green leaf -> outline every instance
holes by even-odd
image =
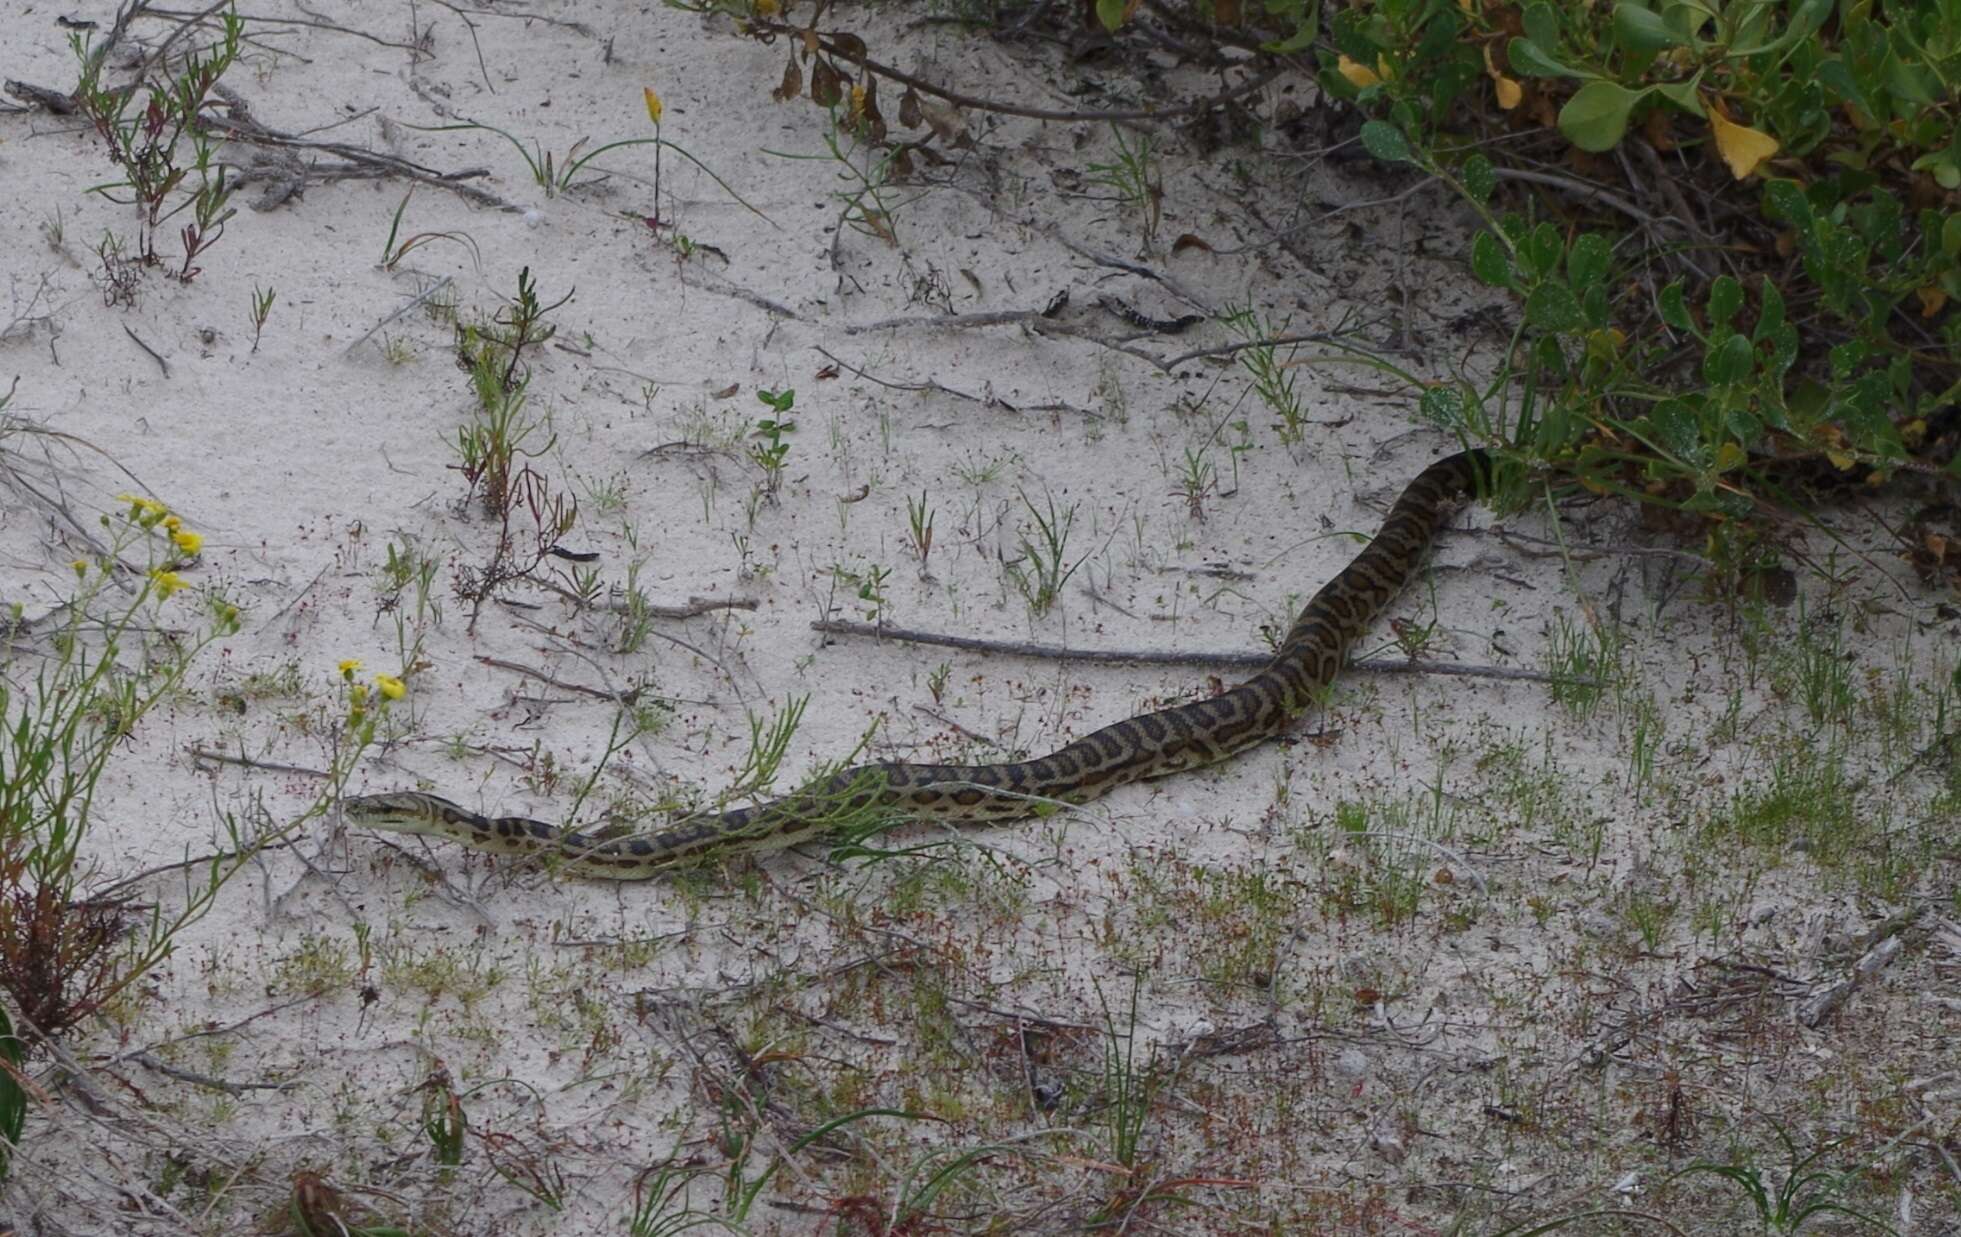
[[[1283,40],[1263,44],[1261,49],[1271,54],[1290,54],[1303,50],[1312,45],[1319,35],[1320,0],[1264,0],[1268,15],[1284,19],[1292,19],[1294,32]]]
[[[1510,261],[1503,246],[1490,231],[1480,231],[1474,239],[1471,254],[1471,267],[1474,274],[1480,281],[1490,286],[1507,288],[1513,286],[1513,275]]]
[[[1574,242],[1567,258],[1567,269],[1571,283],[1582,288],[1602,282],[1608,273],[1612,257],[1611,247],[1604,237],[1596,233],[1584,233]]]
[[[1693,406],[1683,399],[1669,399],[1658,404],[1648,416],[1642,419],[1650,435],[1667,453],[1690,459],[1700,457],[1700,420]]]
[[[1360,134],[1363,145],[1374,158],[1387,163],[1415,163],[1414,156],[1402,132],[1394,126],[1383,121],[1371,120],[1363,124]]]
[[[1829,358],[1834,377],[1842,380],[1850,376],[1868,354],[1868,347],[1862,340],[1853,339],[1830,349]]]
[[[1596,282],[1582,286],[1581,296],[1584,315],[1587,325],[1594,328],[1603,328],[1609,325],[1611,318],[1611,307],[1605,283]]]
[[[1753,334],[1753,340],[1761,341],[1776,334],[1785,325],[1785,303],[1781,291],[1775,283],[1766,279],[1762,284],[1760,311]]]
[[[1543,331],[1570,331],[1580,329],[1584,324],[1584,317],[1580,304],[1569,287],[1562,283],[1549,282],[1541,284],[1532,291],[1526,302],[1526,320],[1532,326]]]
[[[1699,92],[1699,83],[1702,75],[1699,70],[1696,75],[1686,82],[1655,84],[1652,89],[1683,110],[1700,118],[1706,118],[1707,114]]]
[[[1639,53],[1656,53],[1674,47],[1686,45],[1688,41],[1675,31],[1655,12],[1643,6],[1623,0],[1614,9],[1613,24],[1616,35],[1623,47]]]
[[[1877,113],[1848,67],[1839,57],[1834,56],[1821,62],[1814,71],[1817,80],[1841,99],[1854,105],[1869,118],[1875,117]]]
[[[1571,67],[1557,60],[1526,39],[1513,38],[1507,46],[1507,55],[1512,71],[1520,76],[1541,77],[1589,77],[1593,75]]]
[[[1940,242],[1943,256],[1951,261],[1961,254],[1961,214],[1949,214],[1942,224]]]
[[[1108,33],[1114,34],[1120,29],[1123,23],[1126,5],[1125,0],[1096,0],[1095,8],[1098,19]]]
[[[1526,37],[1540,49],[1549,53],[1559,45],[1562,26],[1559,14],[1554,5],[1540,0],[1534,0],[1525,6],[1521,16],[1522,29]]]
[[[1624,134],[1633,108],[1646,96],[1647,90],[1631,91],[1611,81],[1596,80],[1585,83],[1561,109],[1557,121],[1559,130],[1576,146],[1591,153],[1605,152],[1615,146]]]
[[[1776,222],[1783,222],[1808,230],[1815,217],[1811,204],[1798,183],[1787,179],[1775,179],[1766,183],[1764,193],[1766,212]]]
[[[1678,279],[1664,287],[1659,297],[1659,312],[1664,321],[1670,326],[1683,331],[1694,333],[1698,328],[1685,303],[1683,283]]]
[[[1495,188],[1495,173],[1491,161],[1482,154],[1474,154],[1465,161],[1462,170],[1462,179],[1467,193],[1479,204],[1486,204]]]
[[[1778,52],[1807,37],[1819,27],[1836,0],[1804,0],[1794,10],[1783,34],[1765,42],[1755,28],[1747,23],[1745,29],[1739,31],[1736,41],[1728,50],[1728,57],[1733,58]],[[1770,15],[1768,8],[1760,8],[1751,15],[1762,17],[1762,24],[1767,25]]]
[[[1551,276],[1558,271],[1564,254],[1563,238],[1560,229],[1550,222],[1538,224],[1521,247],[1530,257],[1530,266],[1533,273],[1541,277]]]
[[[1742,285],[1733,277],[1726,274],[1720,276],[1713,282],[1707,304],[1708,317],[1713,328],[1726,328],[1741,307],[1743,300]]]
[[[1754,355],[1749,339],[1740,333],[1732,333],[1720,344],[1709,350],[1704,359],[1703,374],[1705,381],[1713,385],[1730,385],[1747,381],[1752,373]]]
[[[1457,388],[1450,386],[1428,388],[1419,399],[1418,412],[1422,419],[1439,429],[1454,431],[1463,428],[1466,423],[1462,393]]]
[[[1923,106],[1932,106],[1937,102],[1934,88],[1929,83],[1929,75],[1922,66],[1907,63],[1897,59],[1891,59],[1886,67],[1885,74],[1887,88],[1895,97]]]
[[[1928,171],[1942,188],[1950,191],[1961,187],[1961,165],[1957,164],[1954,154],[1951,150],[1941,150],[1920,157],[1911,166],[1914,171]]]

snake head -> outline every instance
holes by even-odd
[[[442,835],[441,825],[461,811],[439,797],[416,791],[399,791],[345,798],[339,802],[343,818],[348,825],[397,832]]]

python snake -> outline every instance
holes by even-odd
[[[840,820],[876,807],[910,818],[982,821],[1030,817],[1045,803],[1083,804],[1121,785],[1219,762],[1280,733],[1334,681],[1352,644],[1417,571],[1439,527],[1463,498],[1479,491],[1490,471],[1490,453],[1473,449],[1434,462],[1403,490],[1371,543],[1309,600],[1266,667],[1220,695],[1126,718],[1035,760],[970,766],[882,762],[846,768],[814,786],[756,805],[690,817],[654,834],[606,839],[523,817],[486,817],[433,794],[411,791],[353,797],[341,801],[346,823],[387,831],[435,836],[491,852],[545,858],[570,874],[616,880],[646,880],[683,858],[782,848],[831,831]]]

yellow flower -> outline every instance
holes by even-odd
[[[181,519],[177,516],[173,514],[165,516],[162,522],[165,528],[170,531],[176,531],[181,525]]]
[[[202,535],[176,527],[171,534],[171,539],[178,549],[187,556],[194,556],[199,553],[202,543]]]
[[[643,87],[643,95],[647,111],[651,121],[657,126],[661,123],[664,110],[661,100],[651,87]]]
[[[374,681],[377,689],[386,700],[393,701],[402,699],[406,694],[406,685],[400,677],[384,674],[377,674]]]
[[[89,565],[87,561],[83,559],[78,559],[70,563],[78,578],[85,578]]]
[[[355,674],[362,668],[362,662],[358,659],[343,659],[338,666],[338,670],[345,681],[352,682]]]
[[[162,503],[147,497],[124,493],[118,495],[116,501],[127,504],[129,508],[127,518],[141,523],[146,527],[150,527],[168,515],[167,509]]]
[[[158,569],[152,569],[148,574],[156,589],[159,599],[167,599],[176,592],[188,588],[188,583],[176,572]]]
[[[853,122],[863,117],[867,95],[866,88],[861,84],[854,84],[850,92],[849,117]]]

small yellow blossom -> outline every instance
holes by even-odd
[[[127,504],[129,508],[127,518],[140,523],[145,527],[151,527],[168,515],[167,509],[162,503],[147,497],[125,493],[118,495],[116,501]]]
[[[403,680],[395,676],[384,674],[376,674],[374,682],[376,688],[386,700],[393,701],[402,699],[406,694],[406,686]]]
[[[850,90],[849,119],[855,122],[864,116],[867,95],[866,88],[861,84],[854,84]]]
[[[647,111],[651,121],[657,126],[661,123],[664,110],[663,104],[660,98],[651,87],[643,87],[643,95]]]
[[[199,553],[202,543],[202,538],[200,534],[179,528],[172,531],[171,538],[176,547],[186,556],[194,556]]]
[[[163,526],[168,530],[173,532],[180,528],[181,524],[181,519],[175,514],[165,515],[162,521]]]
[[[176,572],[152,568],[149,575],[156,589],[159,599],[167,599],[176,592],[188,588],[188,582]]]
[[[362,668],[362,662],[358,659],[343,659],[338,666],[338,670],[345,681],[352,682],[356,673]]]
[[[78,578],[85,578],[89,565],[87,561],[83,559],[78,559],[70,563]]]

